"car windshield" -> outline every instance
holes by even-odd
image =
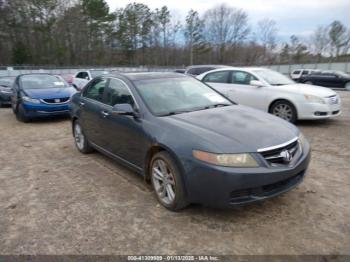
[[[15,79],[15,77],[0,77],[0,86],[6,87],[10,87],[12,86]]]
[[[254,70],[253,72],[261,78],[271,85],[275,86],[284,85],[294,84],[294,81],[293,81],[287,77],[277,72],[270,70],[266,70]]]
[[[189,77],[183,78],[152,79],[135,81],[135,84],[140,94],[144,101],[153,113],[158,116],[162,116],[207,109],[216,107],[233,105],[234,104],[206,85],[195,79]]]
[[[90,71],[92,78],[94,78],[101,75],[107,74],[110,72],[103,70],[92,70]]]
[[[21,76],[20,81],[23,88],[24,89],[38,89],[57,88],[64,88],[68,87],[67,83],[60,77],[59,76],[40,74],[36,74],[38,75],[25,75]]]

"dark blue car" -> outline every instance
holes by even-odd
[[[144,176],[146,181],[151,181],[158,199],[162,205],[171,210],[178,210],[193,202],[216,207],[229,207],[263,200],[278,195],[291,189],[303,180],[310,158],[310,146],[295,126],[279,118],[257,110],[235,104],[205,84],[191,77],[174,73],[130,73],[97,77],[84,87],[81,93],[74,94],[71,100],[72,106],[71,110],[73,131],[76,146],[83,154],[97,150],[125,164]]]
[[[11,101],[13,112],[15,113],[18,120],[25,122],[29,121],[30,119],[42,117],[64,115],[69,115],[70,104],[69,103],[70,97],[76,92],[75,88],[71,87],[59,76],[48,74],[25,74],[17,76],[12,91],[12,97]]]

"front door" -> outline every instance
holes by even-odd
[[[146,147],[147,139],[143,130],[142,119],[136,118],[133,116],[129,116],[113,114],[112,107],[117,104],[130,104],[136,111],[138,107],[135,102],[127,85],[124,81],[115,78],[111,78],[107,86],[105,101],[110,107],[110,112],[109,110],[108,115],[104,120],[104,133],[107,144],[106,149],[110,152],[127,161],[132,164],[142,168],[143,164],[144,151]]]
[[[266,101],[267,89],[269,87],[258,87],[250,85],[250,81],[254,80],[258,80],[256,77],[249,73],[244,71],[232,71],[231,74],[230,81],[231,89],[230,87],[231,92],[230,97],[233,101],[237,100],[238,103],[244,105],[259,109],[266,111],[267,105]]]

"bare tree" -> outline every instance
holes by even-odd
[[[322,57],[326,52],[329,46],[328,28],[323,26],[319,26],[311,36],[311,48],[313,51],[317,56],[318,63],[319,62],[320,62]]]
[[[267,19],[260,20],[258,23],[258,30],[257,34],[259,41],[263,48],[263,60],[265,63],[266,57],[267,59],[268,52],[272,52],[276,47],[277,37],[277,30],[276,23],[274,20],[266,18]]]
[[[334,56],[337,58],[340,54],[342,48],[346,46],[349,40],[346,27],[339,21],[334,21],[330,24],[329,29],[329,33],[328,31],[330,42],[331,52],[332,56]]]
[[[222,63],[224,62],[224,58],[225,48],[230,45],[232,45],[235,47],[246,39],[250,31],[248,23],[248,16],[243,10],[239,9],[231,8],[225,4],[221,4],[209,10],[204,14],[205,27],[205,31],[207,40],[211,42],[218,47],[219,55],[219,62]]]

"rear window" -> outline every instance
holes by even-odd
[[[300,74],[300,70],[297,70],[292,73],[294,74]]]

